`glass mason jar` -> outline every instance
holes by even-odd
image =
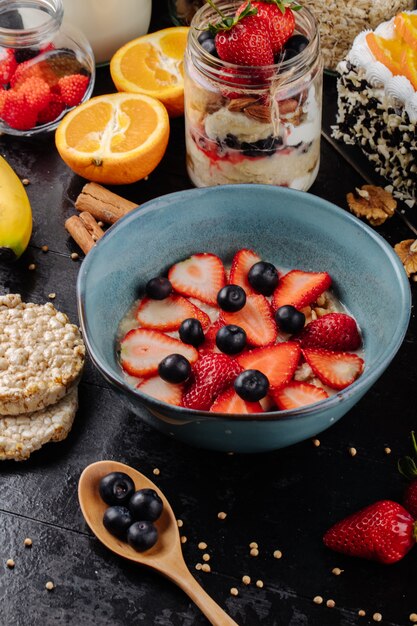
[[[62,118],[70,109],[89,98],[94,87],[95,67],[93,54],[90,46],[84,35],[77,29],[69,25],[62,29],[63,9],[62,0],[0,0],[0,132],[16,135],[32,135],[49,130],[55,129]]]
[[[208,53],[198,42],[198,36],[208,23],[217,21],[215,11],[207,4],[197,12],[192,22],[185,57],[185,107],[187,170],[192,182],[198,187],[235,183],[259,183],[290,187],[299,190],[309,190],[319,170],[323,71],[317,24],[311,12],[303,8],[295,13],[296,22],[295,33],[305,36],[310,42],[297,56],[270,66],[255,67],[239,66],[225,62]],[[220,0],[217,5],[225,15],[233,15],[241,1]]]

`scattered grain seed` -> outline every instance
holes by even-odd
[[[160,475],[160,470],[158,468],[154,468],[153,470],[153,474],[156,475]]]
[[[53,292],[48,295],[49,299],[55,299],[56,297],[56,293]]]
[[[24,543],[25,546],[27,547],[31,547],[32,545],[32,540],[29,538],[25,538]]]
[[[321,596],[316,596],[313,598],[313,602],[316,604],[321,605],[323,602],[323,597]]]
[[[49,251],[49,247],[47,245],[43,245],[41,248],[42,252],[44,252],[45,253]]]
[[[21,179],[23,180],[21,181],[24,186],[28,186],[30,184],[30,180],[27,178],[23,178],[25,179]]]
[[[252,548],[250,551],[250,556],[255,557],[257,557],[259,554],[259,550],[256,548]]]
[[[326,601],[326,606],[329,608],[334,608],[336,604],[334,600],[330,599]]]
[[[202,555],[202,559],[206,562],[210,560],[211,557],[210,556],[208,553],[206,553]]]
[[[183,520],[179,519],[177,521],[177,525],[179,528],[183,527]]]
[[[28,270],[33,271],[36,269],[36,264],[33,263],[29,264],[28,269]]]
[[[283,558],[282,557],[282,552],[279,550],[275,550],[273,554],[274,558],[279,559]]]
[[[409,618],[410,622],[415,623],[417,623],[417,614],[415,613],[411,613],[409,616]]]
[[[98,221],[98,226],[102,228],[104,225],[105,224],[101,221]]]
[[[385,454],[387,455],[391,454],[392,450],[390,449],[392,448],[386,447],[384,449]]]
[[[55,587],[54,583],[52,581],[48,581],[45,586],[48,591],[50,591],[54,589]]]
[[[149,177],[148,175],[144,177],[144,181],[146,181],[150,178]]]
[[[204,542],[199,542],[198,547],[201,550],[205,550],[207,548],[207,544]]]
[[[227,515],[225,512],[219,512],[217,516],[218,518],[218,519],[222,520],[226,519]]]
[[[382,614],[381,614],[377,612],[373,614],[372,619],[376,622],[381,622],[382,620]]]
[[[13,569],[15,567],[15,563],[13,559],[8,559],[6,562],[6,566],[11,569]]]
[[[256,582],[256,586],[259,588],[263,588],[264,584],[262,580],[257,580]]]
[[[230,594],[234,596],[238,596],[238,592],[239,593],[237,588],[233,587],[230,590]]]
[[[363,617],[367,616],[366,615],[366,612],[365,611],[361,609],[361,610],[358,611],[358,616]]]
[[[250,548],[257,548],[259,547],[257,543],[255,542],[251,542],[249,545]]]
[[[202,564],[201,570],[205,572],[211,572],[211,568],[209,564],[207,563],[203,563],[205,564]]]
[[[75,252],[74,252],[70,254],[71,258],[71,259],[75,261],[79,259],[79,254]]]
[[[243,584],[248,585],[251,583],[251,579],[248,575],[244,575],[242,578],[242,580]]]
[[[185,536],[181,536],[180,541],[181,539],[181,543],[185,544],[187,541],[187,537]]]
[[[203,566],[201,563],[197,563],[195,566],[196,571],[197,570],[201,570]]]
[[[356,448],[352,447],[349,448],[349,453],[352,457],[356,456],[357,452]]]
[[[319,447],[321,444],[320,440],[316,438],[312,440],[312,442],[315,447]]]
[[[336,576],[342,575],[341,574],[345,571],[337,567],[336,567],[332,569],[332,573]]]

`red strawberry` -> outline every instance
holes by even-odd
[[[184,384],[172,384],[165,381],[158,376],[148,378],[148,379],[138,384],[136,388],[142,392],[154,398],[172,405],[181,406]]]
[[[264,296],[260,295],[249,295],[244,306],[241,310],[232,313],[223,311],[221,317],[225,324],[234,324],[244,329],[247,335],[247,339],[248,343],[254,346],[266,346],[274,343],[277,336],[277,329],[274,317],[268,301]]]
[[[210,408],[210,412],[223,413],[248,414],[264,412],[260,402],[248,402],[242,399],[235,391],[233,387],[231,387],[217,397]]]
[[[294,14],[289,5],[294,3],[277,0],[273,0],[268,2],[260,1],[252,1],[252,7],[257,9],[257,16],[263,19],[268,24],[271,43],[274,54],[279,53],[283,46],[292,35],[295,27],[295,19]],[[237,10],[236,15],[238,15],[247,7],[248,3],[246,0]]]
[[[361,375],[364,365],[364,361],[355,354],[344,352],[335,352],[318,349],[303,349],[303,354],[305,359],[312,369],[315,375],[326,385],[334,389],[340,390],[345,388],[351,384]]]
[[[325,272],[307,272],[299,270],[292,270],[280,278],[280,281],[273,295],[273,305],[275,309],[285,305],[291,305],[298,309],[300,309],[315,301],[321,293],[330,287],[331,283],[331,278],[329,274]]]
[[[248,15],[236,23],[229,29],[219,31],[215,37],[215,45],[219,56],[222,60],[239,65],[248,66],[259,66],[272,65],[274,62],[274,55],[272,47],[268,25],[264,20],[255,15]]]
[[[257,292],[253,289],[248,280],[248,274],[252,266],[256,263],[262,260],[253,250],[247,249],[241,249],[235,253],[232,261],[228,284],[235,284],[241,286],[245,291],[247,295],[254,294]]]
[[[320,348],[337,351],[352,351],[356,350],[360,347],[362,342],[356,322],[351,316],[343,313],[328,313],[306,325],[302,331],[294,339],[300,342],[301,346],[307,348]]]
[[[299,362],[300,352],[299,346],[293,342],[284,342],[273,346],[253,350],[238,356],[236,360],[243,369],[256,369],[260,371],[268,378],[270,385],[270,390],[274,390],[288,384],[293,376]]]
[[[17,63],[15,59],[14,53],[12,49],[5,48],[1,51],[0,56],[0,83],[5,85],[9,83],[17,67]]]
[[[181,354],[185,357],[192,363],[196,361],[198,357],[198,352],[191,346],[184,344],[180,341],[162,333],[157,331],[145,329],[133,329],[127,333],[121,342],[121,346],[120,361],[123,368],[127,373],[133,376],[149,376],[157,373],[160,361],[169,355],[174,353]]]
[[[205,339],[199,348],[199,353],[212,352],[219,352],[219,351],[216,345],[216,336],[219,329],[225,325],[222,320],[219,319],[212,323],[209,327],[205,333]]]
[[[13,90],[8,90],[6,99],[5,99],[2,111],[2,119],[12,128],[18,130],[29,130],[35,126],[37,119],[37,112],[29,108],[24,94]]]
[[[201,322],[203,329],[207,328],[210,324],[210,319],[208,315],[184,297],[177,295],[172,295],[162,300],[155,300],[147,298],[143,298],[136,312],[136,318],[142,327],[164,331],[169,331],[178,330],[182,322],[188,318],[196,318]]]
[[[62,99],[62,100],[67,106],[72,107],[80,104],[86,91],[89,81],[89,77],[81,74],[71,74],[73,75],[64,76],[58,80],[58,85]]]
[[[403,499],[403,504],[407,511],[412,515],[414,519],[417,519],[417,444],[414,432],[413,430],[411,434],[413,453],[413,457],[407,456],[402,459],[398,462],[398,468],[401,474],[410,481],[405,491]]]
[[[66,107],[61,101],[57,101],[54,97],[47,106],[38,113],[38,124],[45,124],[51,122],[55,120],[59,117]]]
[[[40,78],[34,77],[30,77],[19,86],[19,92],[25,95],[27,106],[32,110],[38,112],[47,107],[52,97],[51,90],[48,84]]]
[[[392,564],[402,559],[415,544],[417,536],[417,526],[408,512],[398,503],[388,500],[381,500],[368,506],[340,521],[330,528],[325,534],[323,540],[327,547],[338,552],[375,561],[386,564]]]
[[[276,391],[272,390],[271,394],[279,409],[284,410],[291,409],[295,409],[324,400],[330,396],[322,389],[314,385],[308,383],[296,381],[291,381],[289,384]]]
[[[174,289],[182,295],[195,297],[203,302],[213,305],[217,305],[217,296],[218,292],[225,284],[225,272],[223,264],[219,257],[210,253],[201,253],[193,255],[187,259],[176,264],[171,267],[168,273],[168,277]]]
[[[237,375],[241,372],[241,368],[235,360],[225,354],[219,353],[206,353],[193,366],[192,382],[183,397],[183,405],[188,408],[200,410],[209,410],[215,398],[225,390],[235,379]]]
[[[3,109],[5,103],[7,98],[7,91],[0,88],[0,116],[1,116]]]

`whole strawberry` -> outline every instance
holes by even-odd
[[[401,560],[414,545],[417,539],[417,525],[410,514],[399,504],[389,500],[382,500],[368,506],[338,522],[327,531],[323,538],[324,543],[328,548],[348,555],[376,561],[380,563],[391,564]]]
[[[193,409],[204,410],[208,410],[217,396],[225,390],[235,379],[242,370],[238,363],[233,359],[225,354],[212,352],[205,354],[194,364],[191,384],[183,397],[183,406]]]
[[[407,511],[412,515],[414,519],[417,519],[417,444],[414,431],[411,434],[414,457],[406,456],[398,462],[398,468],[401,474],[411,481],[404,492],[403,500],[403,504]]]
[[[306,325],[302,331],[294,339],[300,342],[302,348],[321,348],[326,350],[341,351],[353,351],[360,347],[362,342],[356,322],[351,316],[343,313],[328,313]]]
[[[274,54],[278,54],[288,40],[293,34],[295,26],[295,19],[293,11],[291,7],[294,3],[290,0],[268,0],[256,1],[251,2],[253,8],[257,8],[257,16],[265,20],[268,25],[269,33],[273,51]],[[236,13],[238,16],[246,7],[248,3],[246,0],[238,9]]]

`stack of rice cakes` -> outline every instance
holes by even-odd
[[[71,428],[78,406],[78,386],[85,360],[85,347],[78,327],[70,323],[66,315],[56,310],[52,303],[41,305],[22,302],[19,294],[0,295],[0,460],[24,460],[46,443],[65,439]]]

